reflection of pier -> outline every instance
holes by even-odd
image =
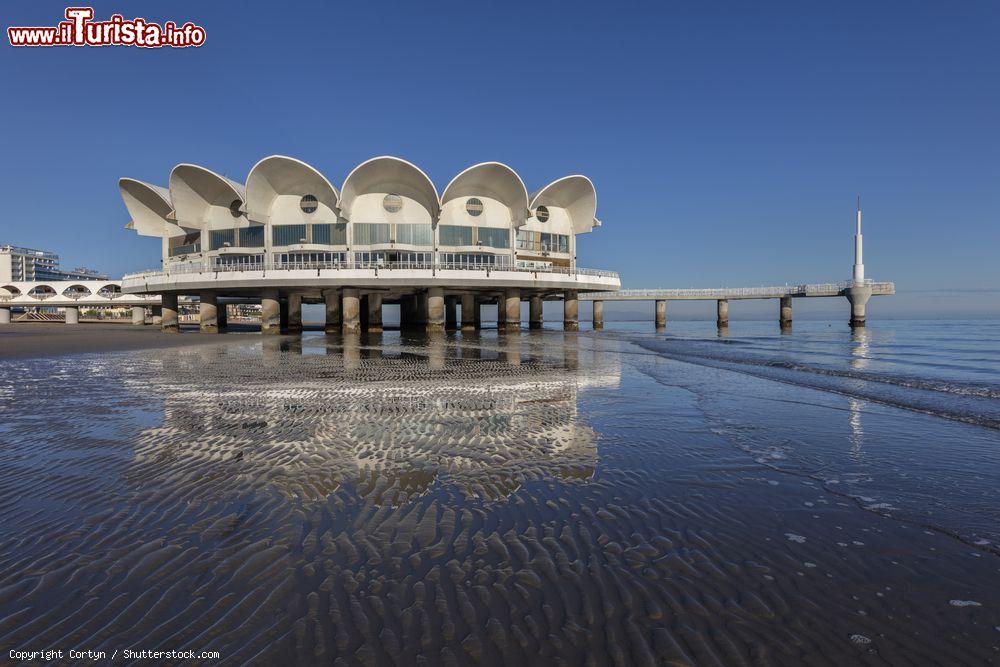
[[[616,384],[619,371],[611,354],[598,368],[576,371],[581,353],[572,339],[565,344],[574,348],[553,357],[549,340],[542,356],[533,344],[463,347],[458,339],[430,338],[399,346],[383,345],[381,336],[308,337],[291,341],[268,338],[246,345],[172,351],[149,383],[164,399],[164,423],[143,432],[136,450],[136,481],[173,469],[178,480],[202,474],[257,480],[287,493],[320,500],[343,487],[376,503],[398,504],[439,484],[469,496],[493,501],[505,498],[531,479],[585,480],[591,478],[597,466],[596,433],[578,420],[577,395],[585,386]],[[603,355],[583,350],[587,364]]]

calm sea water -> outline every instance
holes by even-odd
[[[606,331],[404,335],[267,337],[231,334],[191,347],[0,361],[0,649],[219,651],[221,664],[982,664],[1000,659],[1000,335],[994,322],[877,322],[853,335],[843,323],[801,322],[784,335],[774,323],[735,321],[721,334],[709,322],[671,322],[662,334],[643,324],[608,324]]]

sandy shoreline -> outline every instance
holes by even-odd
[[[73,327],[60,323],[47,323],[38,322],[0,326],[0,360],[6,359],[44,357],[62,355],[188,346],[220,342],[220,336],[200,335],[196,327],[184,328],[180,334],[164,334],[155,326],[134,326],[130,324],[86,323]]]

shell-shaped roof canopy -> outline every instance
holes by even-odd
[[[170,222],[170,216],[172,209],[169,192],[166,188],[150,184],[132,178],[120,178],[119,183],[120,193],[128,211],[132,218],[129,228],[133,229],[139,234],[145,236],[161,236],[164,230],[164,226],[169,224],[176,229]]]
[[[360,195],[376,192],[392,193],[411,198],[421,204],[429,213],[432,219],[437,219],[440,212],[440,200],[433,182],[423,171],[408,161],[392,156],[382,156],[367,160],[354,168],[345,180],[341,193],[340,206],[344,216],[349,219],[354,201]]]
[[[191,164],[178,164],[171,172],[169,179],[169,191],[177,223],[181,226],[200,226],[208,208],[214,206],[229,207],[232,202],[237,199],[242,203],[246,198],[243,186],[206,168]]]
[[[455,176],[445,189],[441,197],[442,205],[450,200],[461,197],[485,196],[501,202],[509,208],[515,224],[519,224],[524,221],[529,204],[528,192],[522,179],[510,166],[497,162],[485,162],[471,166]]]
[[[272,155],[261,160],[250,170],[246,184],[246,210],[249,218],[263,222],[269,214],[273,202],[279,195],[288,194],[301,196],[312,195],[319,201],[334,211],[338,210],[340,195],[337,190],[322,173],[310,165],[297,159],[280,155]]]
[[[587,233],[600,224],[596,217],[596,190],[590,179],[582,175],[571,175],[556,180],[535,193],[531,196],[530,207],[533,211],[539,206],[552,206],[564,208],[569,214],[575,234]]]

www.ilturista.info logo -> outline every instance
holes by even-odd
[[[203,27],[187,22],[181,26],[172,21],[167,21],[162,25],[150,22],[143,18],[125,19],[122,15],[114,14],[108,21],[93,21],[94,11],[92,7],[70,7],[65,10],[65,20],[52,27],[9,27],[7,31],[10,44],[16,47],[93,46],[132,46],[144,48],[154,48],[169,47],[174,48],[199,47],[205,42],[206,33]]]

